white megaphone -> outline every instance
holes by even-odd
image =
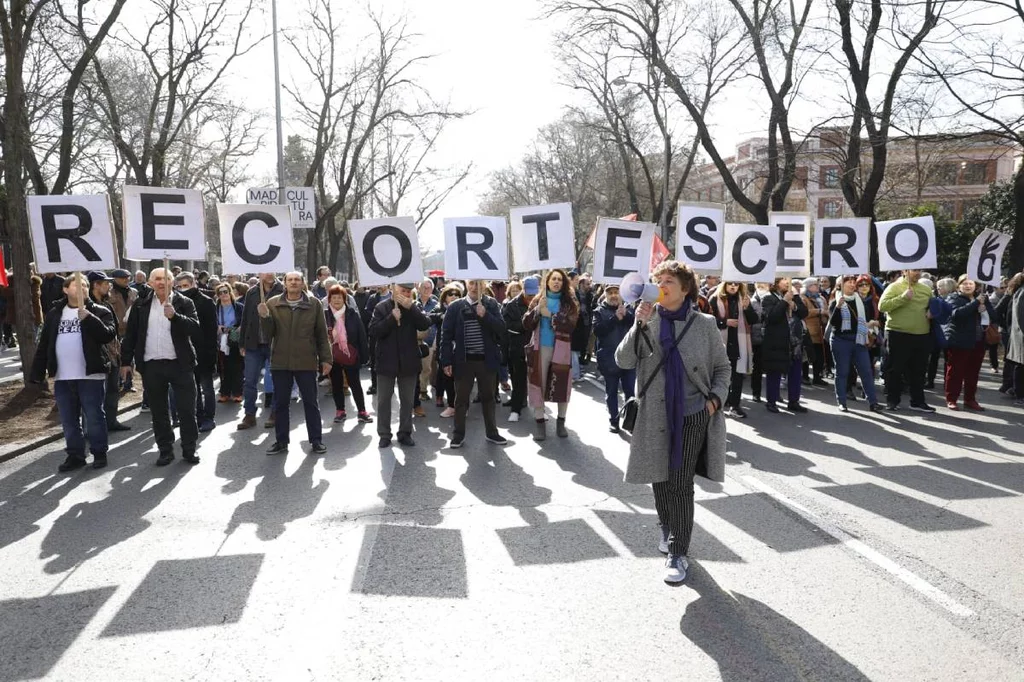
[[[663,291],[658,285],[651,283],[645,282],[643,277],[638,273],[634,272],[626,275],[623,279],[620,286],[620,295],[625,303],[630,304],[639,301],[650,303],[660,303],[663,297]]]

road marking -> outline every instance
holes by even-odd
[[[932,601],[954,614],[965,618],[975,616],[974,612],[928,582],[841,529],[819,518],[809,509],[774,489],[755,477],[748,475],[742,477],[745,484],[774,498],[817,527],[830,535],[842,544],[902,581]]]

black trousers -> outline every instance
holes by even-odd
[[[755,399],[760,398],[762,394],[763,375],[764,376],[762,361],[762,345],[757,345],[753,347],[752,371],[751,376],[751,391]]]
[[[527,379],[528,371],[525,356],[521,357],[510,357],[508,363],[509,375],[512,387],[512,392],[510,400],[511,404],[510,407],[512,412],[520,413],[526,405],[527,397]]]
[[[104,402],[104,409],[106,422],[108,427],[113,426],[118,423],[118,407],[120,395],[120,370],[119,363],[115,362],[107,375]]]
[[[737,359],[730,359],[731,371],[731,378],[728,396],[725,402],[725,406],[740,407],[740,403],[745,379],[745,375],[736,371]]]
[[[244,360],[236,347],[230,347],[230,352],[226,354],[218,352],[220,363],[220,386],[219,395],[227,397],[241,397],[243,393]]]
[[[155,360],[144,363],[142,371],[144,389],[149,402],[155,438],[160,454],[173,453],[175,435],[171,425],[169,410],[169,391],[173,388],[175,404],[180,426],[181,445],[183,454],[194,454],[198,437],[198,427],[196,419],[196,385],[192,368],[184,366],[178,361]]]
[[[474,381],[479,385],[478,393],[483,414],[486,435],[495,435],[497,431],[495,415],[495,390],[497,382],[497,372],[488,368],[483,360],[467,360],[463,363],[456,365],[453,372],[455,381],[455,413],[453,431],[455,435],[465,435],[467,415]]]
[[[889,363],[885,378],[887,401],[890,405],[899,405],[904,387],[908,388],[911,405],[925,404],[924,386],[928,364],[933,342],[930,334],[912,334],[895,331],[888,332]]]
[[[670,472],[668,481],[654,483],[653,488],[659,524],[669,528],[669,550],[671,555],[688,555],[694,521],[694,481],[696,465],[705,444],[711,417],[706,408],[699,413],[685,417],[683,429],[683,468]]]
[[[365,399],[359,377],[360,365],[344,366],[335,363],[331,368],[330,378],[332,386],[332,393],[336,410],[345,410],[345,378],[347,377],[353,400],[359,412],[365,412]]]

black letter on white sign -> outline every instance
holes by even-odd
[[[754,240],[763,246],[769,245],[769,239],[764,233],[749,231],[741,234],[736,240],[734,244],[733,254],[733,260],[738,271],[747,275],[754,275],[764,270],[767,264],[765,260],[759,260],[753,267],[747,266],[743,262],[741,256],[742,247],[748,240]]]
[[[239,216],[232,228],[232,241],[236,252],[248,263],[255,265],[262,265],[272,262],[279,255],[281,248],[276,245],[271,245],[263,255],[254,255],[247,247],[244,237],[246,228],[249,223],[258,221],[265,223],[268,228],[276,227],[279,223],[274,217],[267,213],[260,211],[249,211]]]
[[[855,267],[856,263],[850,250],[856,239],[856,233],[852,227],[843,226],[822,227],[822,267],[827,268],[832,268],[832,257],[834,252],[842,257],[846,267]],[[845,236],[843,243],[837,243],[833,236]]]
[[[179,195],[151,194],[144,193],[140,195],[142,215],[143,247],[147,249],[163,250],[182,249],[188,249],[190,245],[188,240],[158,239],[156,235],[156,229],[157,225],[184,226],[184,216],[171,216],[155,215],[154,205],[158,203],[169,204],[186,204],[185,196]]]
[[[712,262],[717,254],[717,244],[711,235],[696,231],[696,226],[706,226],[711,234],[716,231],[717,227],[714,221],[707,217],[697,216],[688,221],[686,227],[686,233],[689,238],[706,246],[708,251],[702,253],[698,252],[689,244],[685,245],[683,249],[686,261],[692,264]]]
[[[912,223],[900,223],[889,230],[886,239],[886,247],[893,260],[902,263],[912,263],[918,261],[926,253],[928,245],[928,238],[924,228],[919,225]],[[916,251],[909,255],[905,255],[898,252],[896,246],[896,241],[899,233],[905,230],[910,230],[917,236],[918,242],[918,247]]]
[[[792,240],[788,239],[788,235],[792,233],[802,235],[805,229],[804,224],[787,224],[781,223],[777,225],[780,232],[780,237],[777,260],[777,264],[779,268],[784,268],[799,267],[804,265],[803,259],[788,259],[784,257],[786,250],[792,248],[800,248],[803,244],[802,240]]]
[[[456,226],[456,242],[459,268],[463,270],[468,269],[468,256],[471,251],[478,256],[488,270],[498,270],[495,261],[485,252],[494,244],[494,235],[490,230],[476,226]],[[467,238],[470,234],[482,236],[482,242],[470,244]]]
[[[411,242],[404,232],[395,226],[378,226],[368,231],[363,243],[363,253],[366,263],[376,274],[386,277],[394,276],[405,272],[412,263],[412,246]],[[390,236],[398,241],[401,251],[401,256],[397,265],[391,268],[382,266],[374,253],[374,245],[377,239],[383,236]]]
[[[91,215],[85,207],[78,205],[44,205],[40,206],[48,261],[56,263],[62,261],[59,242],[60,239],[68,239],[88,261],[99,261],[103,260],[83,237],[90,232],[92,225]],[[78,219],[78,224],[75,228],[57,229],[55,217],[59,215],[72,215]]]
[[[549,252],[547,226],[548,222],[557,221],[561,216],[557,213],[547,213],[525,216],[522,219],[524,224],[536,224],[538,232],[538,256],[540,260],[547,260],[549,257]]]
[[[643,235],[642,231],[616,228],[610,228],[607,232],[607,237],[604,262],[605,277],[621,278],[626,276],[631,270],[615,269],[614,264],[616,257],[636,258],[639,254],[638,249],[622,248],[617,248],[616,243],[619,238],[630,239],[640,239]]]

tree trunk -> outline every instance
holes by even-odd
[[[1016,273],[1024,270],[1024,167],[1015,174],[1013,191],[1015,210],[1015,219],[1013,237],[1010,247],[1010,256],[1009,261],[1010,273]]]
[[[30,284],[31,274],[30,263],[33,259],[26,203],[26,186],[23,174],[25,158],[24,151],[29,143],[28,123],[25,109],[23,72],[25,53],[27,48],[22,32],[23,28],[15,19],[16,10],[12,7],[11,18],[10,45],[6,46],[5,65],[6,92],[3,108],[5,122],[3,143],[4,163],[4,180],[7,196],[5,218],[11,245],[11,252],[16,319],[16,330],[24,380],[27,386],[30,367],[35,354],[35,342],[32,297]]]

